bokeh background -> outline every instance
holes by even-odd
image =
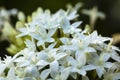
[[[52,13],[53,13],[62,8],[62,9],[66,9],[66,4],[69,3],[73,5],[74,5],[79,2],[81,2],[85,5],[81,8],[83,9],[86,8],[84,9],[89,9],[93,7],[93,6],[97,6],[99,10],[100,11],[104,12],[106,14],[106,18],[107,19],[103,20],[98,19],[96,23],[95,28],[99,33],[100,34],[103,36],[107,36],[111,37],[112,35],[112,34],[116,33],[120,33],[120,0],[0,0],[0,6],[2,6],[6,8],[7,9],[17,8],[18,10],[22,11],[27,15],[31,14],[31,12],[37,9],[37,7],[41,6],[44,9],[50,9]],[[82,20],[84,24],[89,23],[89,17],[82,14],[80,13],[82,12],[78,12],[80,15],[80,20]],[[8,53],[5,51],[5,47],[9,45],[6,41],[4,41],[0,43],[0,54],[1,52],[1,51],[5,53]],[[83,24],[82,24],[83,26],[85,25]]]

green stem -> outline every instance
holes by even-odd
[[[78,73],[77,72],[77,80],[81,80],[79,79],[80,77]]]

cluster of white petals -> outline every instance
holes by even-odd
[[[88,77],[87,72],[90,72],[90,70],[92,74],[95,70],[99,79],[103,78],[105,80],[116,80],[120,79],[120,67],[117,66],[120,61],[119,51],[120,51],[117,47],[113,46],[110,43],[108,44],[104,42],[108,41],[112,41],[112,39],[107,37],[103,37],[100,35],[98,35],[97,31],[93,31],[92,33],[86,32],[86,30],[84,30],[80,29],[80,24],[81,26],[82,21],[74,22],[74,21],[78,16],[77,12],[75,8],[71,9],[66,10],[68,11],[62,10],[60,10],[54,14],[51,14],[49,10],[47,10],[43,11],[40,7],[34,14],[32,17],[32,21],[28,23],[25,24],[26,26],[19,29],[21,33],[16,37],[21,37],[26,36],[29,38],[25,41],[26,47],[26,48],[17,53],[14,57],[10,57],[8,56],[3,60],[0,61],[0,80],[70,80],[70,78],[73,80],[77,80],[79,75],[80,77],[81,75],[81,80],[89,80],[89,75]],[[110,60],[112,59],[113,61]]]

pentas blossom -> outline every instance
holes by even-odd
[[[85,58],[84,55],[80,55],[82,56],[76,56],[75,59],[72,57],[70,57],[67,59],[71,66],[71,72],[81,74],[79,75],[85,76],[86,75],[86,71],[92,70],[96,68],[94,65],[86,65],[85,67],[86,62],[84,58]]]
[[[100,77],[101,79],[101,77],[106,71],[106,69],[108,69],[112,67],[112,63],[107,61],[108,60],[105,60],[103,59],[107,56],[104,54],[99,55],[101,56],[96,55],[95,57],[95,54],[93,58],[92,56],[93,60],[89,63],[92,64],[95,66],[96,66],[96,71],[98,75],[98,77]]]
[[[64,19],[65,18],[66,18],[68,22],[69,21],[74,19],[79,16],[76,14],[78,12],[75,10],[71,11],[73,12],[68,11],[70,12],[67,12],[63,10],[62,9],[55,13],[56,14],[51,14],[50,10],[47,10],[43,11],[42,8],[38,8],[38,10],[37,11],[33,13],[32,18],[32,22],[30,22],[34,24],[45,28],[48,29],[59,27],[61,27],[63,25]]]
[[[81,26],[79,25],[83,22],[79,21],[81,22],[76,22],[72,24],[70,24],[70,21],[65,18],[63,20],[63,24],[61,28],[62,28],[64,33],[66,33],[71,34],[76,33],[81,31],[81,29],[77,28],[79,26]]]
[[[34,28],[38,26],[33,25],[35,26],[29,26],[29,24],[24,24],[26,25],[25,29],[24,27],[19,29],[20,33],[21,31],[22,33],[16,37],[19,37],[29,35],[29,37],[32,33],[37,32],[37,29],[39,28]]]
[[[35,33],[31,34],[31,37],[35,38],[37,41],[38,39],[37,46],[43,45],[45,42],[54,42],[55,41],[52,37],[56,30],[57,29],[51,29],[47,31],[46,29],[42,28],[40,28],[38,32],[39,33]]]
[[[23,42],[25,42],[26,48],[25,48],[19,52],[13,57],[11,57],[7,56],[5,60],[0,60],[0,80],[52,80],[89,80],[88,70],[92,75],[94,74],[97,79],[101,79],[103,76],[104,80],[110,79],[107,77],[111,76],[113,80],[118,79],[120,79],[120,77],[118,76],[120,72],[119,71],[120,67],[116,66],[118,71],[114,71],[109,74],[108,75],[108,70],[111,69],[113,64],[115,63],[119,63],[120,61],[120,57],[118,53],[120,50],[116,47],[111,44],[112,39],[107,37],[102,37],[100,34],[99,36],[96,30],[91,33],[85,29],[86,30],[83,30],[79,28],[82,22],[80,21],[75,22],[71,23],[71,21],[79,16],[76,13],[77,7],[74,9],[70,9],[69,7],[68,11],[62,10],[60,10],[54,14],[51,14],[49,10],[47,10],[43,11],[40,7],[36,12],[33,13],[31,18],[32,18],[31,22],[26,23],[25,26],[21,26],[21,28],[19,28],[20,34],[16,37],[29,37]],[[106,41],[110,41],[110,43],[105,43]],[[110,60],[112,59],[113,61]]]
[[[57,27],[61,24],[57,21],[61,19],[58,19],[58,17],[56,17],[50,13],[50,10],[46,10],[45,12],[41,12],[40,9],[37,13],[37,16],[36,14],[34,18],[33,16],[33,22],[30,23],[33,23],[39,26],[43,27],[47,29],[48,29]],[[52,23],[52,24],[51,25],[51,23]]]

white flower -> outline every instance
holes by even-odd
[[[35,33],[31,34],[31,38],[32,37],[37,40],[38,40],[37,45],[37,46],[44,45],[45,42],[50,42],[50,43],[55,41],[53,37],[52,39],[53,34],[55,33],[56,29],[51,29],[47,31],[46,29],[41,27],[38,32],[39,33]]]
[[[36,32],[37,28],[38,30],[37,26],[33,25],[35,26],[29,26],[29,24],[24,24],[27,26],[19,29],[19,31],[22,33],[20,34],[16,37],[20,37],[28,35],[30,36],[32,32],[33,33]]]
[[[39,15],[37,15],[33,18],[33,22],[32,23],[36,25],[40,26],[47,29],[55,28],[59,26],[61,24],[56,21],[57,19],[58,21],[58,15],[56,18],[54,15],[50,14],[50,12],[51,11],[47,10],[43,13],[39,12],[41,13],[36,13]]]
[[[82,22],[80,21],[81,22],[76,22],[72,24],[70,24],[70,21],[68,19],[64,18],[63,21],[63,25],[61,25],[62,27],[60,28],[62,28],[64,33],[66,33],[71,34],[80,32],[81,30],[82,29],[76,27],[79,27]]]
[[[36,48],[34,40],[30,41],[31,40],[26,40],[25,43],[28,48],[33,51],[37,50],[36,49]]]
[[[91,59],[90,65],[91,64],[92,64],[96,66],[96,71],[98,75],[99,78],[103,77],[102,76],[106,71],[105,67],[106,68],[108,69],[112,67],[112,62],[108,62],[107,60],[109,59],[104,57],[106,57],[106,54],[101,53],[101,55],[99,56],[96,54],[97,55],[93,54],[94,56],[90,58],[94,58],[92,59],[94,60]]]
[[[118,53],[120,50],[117,48],[111,45],[112,38],[104,37],[98,35],[97,31],[95,31],[91,33],[85,31],[81,31],[79,27],[81,23],[81,21],[71,23],[71,20],[75,19],[78,15],[76,13],[79,6],[78,4],[75,8],[71,9],[70,6],[67,12],[63,10],[60,10],[54,14],[51,14],[49,10],[44,11],[40,8],[35,12],[32,14],[31,19],[32,19],[30,23],[26,23],[25,27],[20,28],[19,30],[21,33],[16,37],[19,37],[26,36],[22,39],[26,39],[25,43],[26,47],[15,55],[15,56],[11,57],[7,56],[4,60],[0,60],[0,80],[66,80],[71,78],[71,79],[75,80],[80,77],[83,80],[89,80],[89,75],[86,74],[89,70],[92,74],[94,69],[96,72],[98,79],[104,78],[104,80],[108,80],[109,78],[107,77],[111,77],[112,80],[120,79],[119,74],[120,76],[119,66],[114,66],[112,71],[111,69],[113,64],[114,64],[110,59],[114,60],[115,63],[120,63],[120,57]],[[57,35],[56,34],[60,29],[60,34],[63,33],[62,37]],[[110,43],[108,44],[104,42],[106,41],[110,41]],[[110,69],[110,75],[109,73],[108,75],[109,71]],[[24,20],[22,17],[21,18]]]
[[[95,44],[100,44],[106,41],[110,41],[112,39],[107,37],[103,37],[99,35],[98,35],[97,31],[94,31],[93,33],[89,35],[89,42]]]
[[[68,57],[67,60],[71,65],[71,72],[76,72],[81,75],[84,76],[86,75],[86,71],[92,70],[97,68],[93,65],[86,65],[86,60],[84,59],[86,59],[84,54],[81,53],[81,54],[75,56],[75,60],[73,57]],[[76,52],[76,54],[77,54],[77,53]]]

